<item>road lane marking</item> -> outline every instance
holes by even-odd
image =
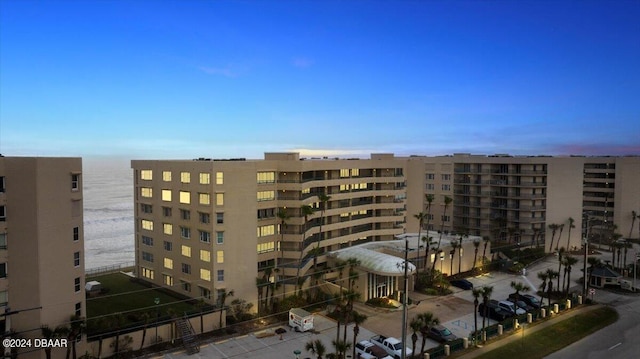
[[[622,343],[620,342],[610,347],[608,350],[611,350],[621,345]]]

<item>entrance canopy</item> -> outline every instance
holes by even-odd
[[[328,255],[345,261],[351,258],[354,258],[360,261],[360,265],[365,271],[376,274],[386,276],[400,276],[404,275],[404,270],[403,265],[404,259],[368,248],[370,244],[376,244],[379,242],[375,242],[347,248],[332,252]],[[408,263],[408,272],[411,273],[416,269],[412,263]]]

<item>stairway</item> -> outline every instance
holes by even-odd
[[[192,326],[187,317],[185,317],[176,319],[176,326],[181,338],[182,338],[183,344],[187,354],[190,355],[197,353],[200,351],[199,343],[195,334]]]

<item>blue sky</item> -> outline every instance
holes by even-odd
[[[0,153],[7,155],[81,156],[120,156],[136,158],[262,157],[263,152],[301,150],[306,154],[365,156],[372,152],[430,155],[449,154],[453,152],[531,154],[640,154],[640,1],[195,1],[22,1],[0,0]]]

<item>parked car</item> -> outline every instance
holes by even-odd
[[[439,342],[443,342],[452,341],[458,338],[447,328],[441,325],[435,325],[430,328],[427,334],[430,338],[435,340]]]
[[[526,311],[527,312],[531,312],[535,310],[535,308],[529,305],[522,300],[517,300],[517,302],[514,298],[510,298],[507,300],[515,304],[516,304],[517,307],[522,309]]]
[[[512,316],[512,314],[498,306],[498,302],[495,300],[491,300],[488,302],[486,316],[497,321],[502,321]],[[478,312],[481,316],[485,317],[485,305],[481,302],[478,307]]]
[[[523,309],[515,307],[517,306],[512,302],[508,301],[498,301],[498,306],[503,309],[510,313],[512,315],[516,314],[517,315],[521,315],[526,313],[527,312]]]
[[[361,359],[393,359],[385,350],[375,345],[367,340],[362,340],[356,344],[356,352]]]
[[[473,289],[473,284],[469,281],[466,279],[453,279],[455,280],[451,280],[450,283],[451,285],[465,290],[469,290]]]
[[[542,303],[540,302],[539,298],[530,294],[520,294],[519,299],[523,301],[532,307],[539,309],[542,307]]]

